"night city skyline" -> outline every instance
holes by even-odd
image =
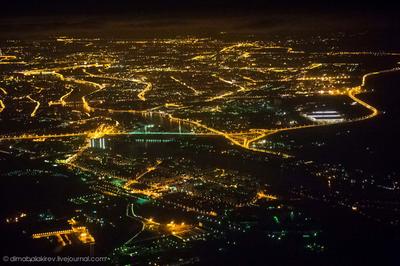
[[[2,3],[3,14],[0,18],[0,175],[3,206],[0,215],[0,226],[5,245],[0,249],[4,264],[24,264],[34,262],[51,264],[152,265],[400,265],[397,248],[400,243],[400,171],[398,158],[400,125],[398,100],[400,96],[400,34],[399,4],[390,2],[338,1],[328,3],[319,1],[198,1],[159,0],[143,2],[123,0],[109,1],[18,1]]]

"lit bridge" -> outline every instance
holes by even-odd
[[[71,133],[59,134],[37,135],[33,135],[35,134],[30,135],[26,134],[17,136],[9,136],[5,135],[0,137],[0,141],[25,140],[38,140],[42,139],[42,140],[54,138],[82,137],[91,137],[91,132],[82,132],[80,133]],[[218,134],[205,132],[201,133],[191,132],[154,132],[146,131],[148,132],[140,131],[134,131],[126,132],[120,131],[122,132],[113,132],[105,133],[98,137],[94,136],[93,138],[98,138],[104,136],[130,135],[145,135],[149,136],[158,135],[179,135],[200,136],[218,136]]]
[[[132,132],[122,133],[116,133],[116,134],[139,135],[190,135],[194,136],[205,135],[217,136],[219,134],[208,132],[199,133],[193,132],[160,132],[142,131],[130,131]],[[110,134],[113,135],[113,133]]]

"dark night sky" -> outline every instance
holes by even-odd
[[[375,30],[388,29],[398,31],[400,23],[397,12],[400,8],[400,3],[377,1],[370,3],[366,1],[338,0],[334,1],[322,0],[318,1],[252,0],[237,1],[232,0],[109,0],[10,0],[1,2],[0,31],[3,37],[34,34],[56,34],[72,32],[77,32],[128,35],[132,32],[140,32],[148,34],[150,32],[185,32],[205,32],[213,28],[219,31],[252,31],[277,32],[289,29],[293,31],[318,31],[325,30],[332,31],[358,30],[370,29]]]
[[[227,0],[10,0],[1,2],[2,10],[8,10],[8,12],[2,12],[2,16],[35,15],[57,15],[61,14],[74,15],[90,14],[91,15],[132,15],[176,14],[185,15],[183,14],[204,16],[211,15],[215,16],[222,13],[226,13],[242,14],[246,12],[268,13],[281,12],[292,12],[315,13],[325,12],[342,13],[354,12],[365,13],[391,13],[395,14],[396,8],[400,6],[396,1],[366,1],[336,0],[332,1],[328,0],[322,0],[318,1],[312,0],[301,1],[277,0],[241,0],[243,1]]]

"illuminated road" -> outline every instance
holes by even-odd
[[[234,81],[230,81],[223,78],[219,76],[215,75],[212,75],[219,80],[224,83],[226,83],[235,87],[237,87],[240,89],[235,92],[245,92],[251,90],[240,85],[235,83]]]
[[[205,100],[207,102],[211,102],[217,100],[219,100],[232,95],[235,93],[233,92],[226,92],[228,93],[223,93],[223,94],[212,97],[209,98]]]
[[[125,245],[130,243],[131,242],[142,233],[145,229],[145,227],[146,225],[143,217],[139,216],[136,215],[133,209],[133,204],[128,204],[127,207],[126,212],[126,216],[135,220],[139,221],[142,225],[141,229],[125,243]],[[130,214],[129,215],[129,210],[132,213]]]
[[[215,75],[211,75],[220,81],[227,84],[236,87],[240,88],[236,91],[227,92],[213,97],[211,97],[205,100],[207,102],[211,102],[213,101],[222,99],[232,95],[236,93],[249,91],[250,89],[244,87],[235,83],[235,82],[224,79],[214,74]]]
[[[126,189],[130,189],[129,188],[132,184],[137,183],[138,180],[149,173],[157,169],[157,167],[163,162],[159,160],[153,165],[148,167],[145,171],[134,178],[129,180],[129,181],[124,184],[124,188]]]
[[[79,150],[75,153],[69,157],[65,160],[65,163],[70,165],[72,166],[76,166],[73,163],[82,153],[90,147],[90,143],[86,143],[86,144],[79,148]]]
[[[168,234],[176,237],[182,239],[181,235],[185,233],[190,232],[193,228],[193,226],[183,223],[176,223],[172,221],[166,224],[162,224],[155,221],[151,218],[148,219],[135,213],[133,208],[135,204],[128,204],[126,211],[126,216],[142,223],[141,229],[132,237],[124,244],[128,244],[136,238],[146,229],[152,229],[163,233],[163,235]]]
[[[0,55],[0,60],[13,60],[17,58],[16,56],[8,55]]]
[[[34,117],[36,116],[36,113],[40,106],[40,102],[30,97],[32,96],[29,95],[25,98],[27,98],[31,101],[35,103],[36,105],[32,112],[31,111],[31,115],[29,116]]]
[[[68,70],[73,70],[83,68],[102,67],[108,66],[105,64],[99,64],[95,63],[97,64],[88,64],[69,66],[65,67],[61,67],[42,69],[36,69],[19,72],[22,74],[27,76],[34,75],[56,75],[58,74],[62,76],[62,75],[58,73],[59,71]]]
[[[0,99],[0,114],[6,107],[2,99]],[[1,90],[4,94],[5,95],[9,94],[7,92],[4,88],[0,87],[0,92]]]
[[[72,87],[71,90],[62,96],[61,96],[59,100],[55,101],[51,101],[47,104],[50,106],[55,105],[60,105],[65,106],[66,104],[66,103],[65,99],[69,96],[71,95],[71,94],[74,90]]]
[[[371,112],[370,114],[364,117],[357,119],[355,120],[363,120],[368,119],[374,117],[378,115],[378,110],[374,107],[363,101],[355,96],[356,95],[362,92],[361,89],[361,87],[354,87],[356,88],[352,88],[348,93],[348,95],[351,99],[360,104],[364,107],[370,110]]]
[[[171,79],[185,87],[192,91],[194,91],[192,92],[196,95],[198,95],[201,93],[193,87],[178,79],[172,76],[170,76]]]
[[[84,110],[88,112],[91,112],[93,110],[90,106],[89,102],[86,100],[86,96],[89,96],[95,93],[100,91],[106,87],[104,86],[100,85],[96,83],[91,82],[86,85],[90,85],[98,89],[89,94],[88,95],[82,96],[81,100],[82,100]],[[75,83],[78,80],[74,80]]]
[[[5,109],[5,105],[1,99],[0,100],[0,113]]]
[[[67,133],[65,134],[59,134],[39,135],[26,135],[12,136],[8,136],[4,135],[0,137],[0,141],[3,140],[28,140],[41,139],[60,138],[72,137],[83,136],[87,135],[87,133]]]
[[[145,86],[143,90],[137,95],[140,100],[145,101],[146,101],[145,94],[149,92],[152,88],[152,84],[149,82],[143,82],[141,83],[146,85]]]

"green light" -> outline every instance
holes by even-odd
[[[112,182],[111,183],[115,186],[119,187],[123,187],[123,186],[125,182],[124,180],[114,179],[110,181]]]
[[[138,198],[136,201],[137,204],[142,205],[143,205],[149,202],[150,200],[143,198]]]

